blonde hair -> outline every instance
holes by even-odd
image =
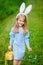
[[[14,28],[14,32],[17,33],[19,29],[18,22],[17,22],[21,15],[21,17],[24,17],[24,25],[22,26],[24,31],[24,33],[28,33],[28,29],[27,24],[26,16],[22,14],[21,14],[16,18]]]

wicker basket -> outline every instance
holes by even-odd
[[[5,65],[9,65],[7,63],[8,60],[13,60],[13,52],[11,51],[7,51],[5,54]]]

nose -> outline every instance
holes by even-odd
[[[21,22],[21,24],[24,24],[24,22]]]

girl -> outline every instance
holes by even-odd
[[[20,12],[16,17],[16,19],[15,24],[11,30],[10,35],[10,45],[8,47],[9,50],[12,50],[12,46],[13,48],[14,61],[14,65],[20,65],[21,63],[22,58],[23,59],[25,52],[25,48],[27,45],[27,49],[30,51],[32,51],[31,47],[29,45],[29,34],[28,30],[27,25],[26,15],[25,14]],[[23,7],[24,3],[23,3],[21,7],[23,8],[24,6]],[[22,12],[23,12],[23,11],[22,10]]]

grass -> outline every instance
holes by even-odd
[[[26,51],[23,61],[22,59],[22,61],[21,65],[43,65],[43,2],[42,4],[43,1],[41,0],[32,1],[30,0],[29,3],[32,3],[33,7],[32,11],[31,12],[28,16],[28,20],[27,24],[28,22],[28,27],[30,34],[30,46],[32,47],[33,51],[31,52],[27,52],[27,48]],[[10,30],[14,24],[15,15],[11,15],[11,16],[7,18],[3,21],[0,21],[0,64],[3,65],[4,65],[4,64],[5,60],[4,62],[5,58],[5,53],[7,52],[9,43],[9,34]]]

